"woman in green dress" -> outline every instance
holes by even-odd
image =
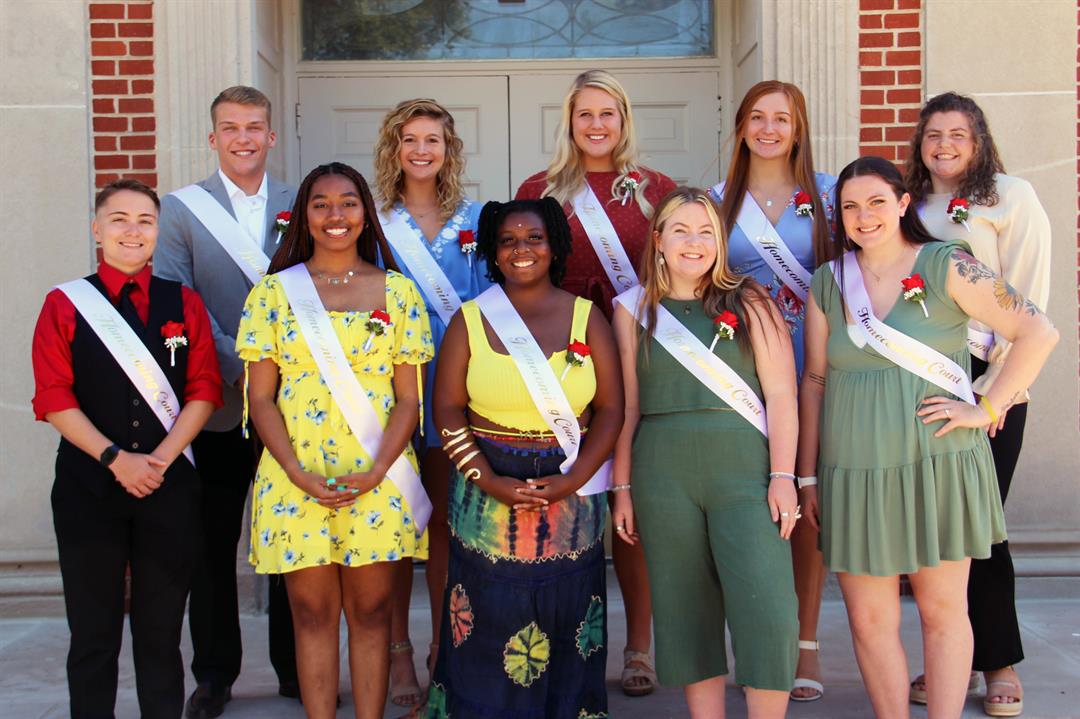
[[[914,211],[898,170],[888,161],[868,157],[855,160],[840,173],[836,188],[840,217],[833,248],[837,259],[820,267],[814,276],[806,323],[806,362],[800,395],[799,475],[818,473],[821,496],[819,504],[822,548],[827,568],[837,573],[848,612],[857,659],[877,717],[908,717],[907,663],[900,637],[899,575],[908,574],[921,618],[930,717],[957,717],[962,712],[971,665],[972,637],[965,592],[971,558],[989,557],[990,545],[1005,539],[1005,528],[986,428],[1034,382],[1059,335],[1036,306],[976,260],[962,243],[943,243],[930,236]],[[995,385],[976,405],[970,387],[970,356],[966,348],[966,326],[973,318],[1015,344]],[[896,363],[878,351],[898,351]],[[939,388],[952,382],[955,393]]]

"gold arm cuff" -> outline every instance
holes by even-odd
[[[470,468],[469,470],[465,471],[463,475],[466,480],[473,483],[477,483],[481,477],[481,473],[479,469],[475,468]]]
[[[473,458],[480,453],[480,449],[476,449],[468,454],[459,461],[457,462],[456,466],[459,471],[462,471],[463,467]]]
[[[468,441],[455,447],[451,450],[447,452],[448,456],[452,459],[470,447],[476,447],[471,441]]]

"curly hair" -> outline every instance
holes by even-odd
[[[533,213],[543,221],[552,255],[549,276],[553,285],[559,287],[565,274],[568,258],[571,252],[572,238],[570,227],[561,206],[555,199],[549,197],[537,200],[514,200],[504,203],[493,201],[485,204],[479,216],[477,238],[477,252],[486,261],[489,279],[500,285],[505,284],[505,276],[496,264],[499,232],[506,218],[513,213]]]
[[[971,200],[976,205],[995,206],[1000,198],[996,188],[995,174],[1006,172],[993,139],[984,113],[975,101],[969,97],[951,91],[935,96],[926,102],[920,112],[919,119],[910,143],[910,148],[904,168],[904,181],[915,205],[919,205],[932,190],[930,173],[921,156],[921,146],[926,126],[931,117],[936,113],[961,112],[966,116],[974,143],[974,152],[955,195]]]
[[[465,195],[462,179],[466,167],[462,141],[456,132],[453,118],[447,109],[433,99],[417,98],[401,102],[384,117],[375,147],[374,167],[376,174],[375,186],[382,203],[382,211],[388,211],[398,202],[404,200],[405,175],[400,163],[401,133],[404,125],[419,117],[425,117],[441,122],[445,143],[445,155],[443,164],[436,177],[436,190],[440,219],[444,222],[452,216]]]
[[[793,126],[793,145],[786,159],[796,184],[810,195],[812,206],[812,245],[816,264],[822,262],[830,241],[830,228],[816,181],[811,147],[809,121],[804,95],[794,84],[771,80],[757,83],[748,90],[735,114],[734,142],[723,198],[720,204],[720,215],[726,232],[730,234],[736,222],[747,191],[751,154],[743,135],[756,102],[764,96],[779,93],[785,95],[791,110]]]
[[[573,117],[574,107],[578,94],[586,88],[600,89],[610,95],[616,102],[622,124],[620,139],[612,153],[612,161],[618,173],[612,184],[613,197],[629,173],[645,168],[638,163],[638,148],[630,100],[626,91],[614,76],[603,70],[590,70],[577,75],[563,101],[560,123],[557,130],[555,152],[546,174],[546,186],[542,193],[544,197],[553,197],[562,205],[567,205],[585,185],[585,170],[581,152],[573,138]],[[645,217],[650,217],[654,209],[643,194],[649,181],[648,174],[642,173],[642,179],[634,193],[634,199]]]
[[[305,178],[298,189],[288,225],[280,244],[271,261],[267,273],[271,274],[308,260],[314,255],[314,241],[310,232],[307,216],[307,206],[311,196],[314,183],[322,177],[333,175],[345,177],[355,185],[360,196],[364,214],[364,226],[357,240],[357,253],[364,261],[392,270],[398,270],[376,214],[374,201],[366,180],[357,170],[344,163],[333,162],[315,167]]]
[[[659,239],[667,223],[678,209],[694,202],[702,205],[713,227],[716,257],[712,268],[701,276],[696,292],[708,317],[714,318],[726,310],[734,312],[742,325],[746,326],[747,303],[773,301],[761,285],[748,276],[734,272],[728,265],[728,233],[721,222],[719,209],[706,191],[699,188],[680,186],[671,191],[659,202],[649,228],[649,243],[640,256],[638,271],[642,286],[641,305],[637,310],[644,313],[645,325],[639,332],[639,344],[654,333],[657,320],[657,309],[661,300],[672,291],[667,265],[660,262]],[[748,333],[740,332],[735,335],[741,351],[749,353],[751,349]],[[772,319],[771,314],[754,311],[759,320],[763,314]],[[647,358],[650,343],[644,343],[644,349]]]

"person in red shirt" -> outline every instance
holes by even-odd
[[[610,322],[613,310],[612,299],[626,287],[615,289],[574,207],[574,198],[587,187],[591,189],[616,233],[629,262],[636,268],[646,243],[653,208],[676,186],[672,178],[640,164],[630,101],[625,90],[616,78],[604,70],[590,70],[577,76],[563,102],[562,117],[557,134],[555,155],[549,168],[526,179],[516,192],[516,199],[537,199],[550,196],[559,201],[567,214],[574,243],[561,288],[593,302]],[[651,694],[657,682],[649,651],[651,643],[651,605],[645,561],[641,546],[614,541],[612,550],[615,568],[626,607],[627,639],[621,683],[624,693],[632,697]]]
[[[206,309],[199,295],[175,282],[152,277],[149,262],[156,244],[159,200],[152,188],[131,179],[107,184],[97,195],[92,230],[105,258],[96,273],[84,279],[111,302],[144,345],[175,392],[180,409],[168,430],[95,330],[101,321],[84,318],[63,289],[53,289],[46,297],[33,335],[32,356],[35,381],[33,408],[37,420],[50,422],[61,434],[51,498],[71,641],[67,661],[71,717],[113,716],[123,630],[125,571],[130,564],[131,584],[130,619],[138,698],[142,717],[179,718],[184,702],[184,672],[179,644],[190,577],[197,557],[200,481],[184,451],[222,400],[220,374]]]

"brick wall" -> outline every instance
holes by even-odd
[[[861,115],[860,120],[860,154],[878,156],[901,163],[906,157],[906,149],[916,122],[923,97],[922,0],[859,0],[859,55]]]
[[[154,84],[153,0],[125,0],[120,2],[90,2],[88,6],[91,65],[93,160],[95,188],[121,177],[134,177],[153,187],[157,185]]]

